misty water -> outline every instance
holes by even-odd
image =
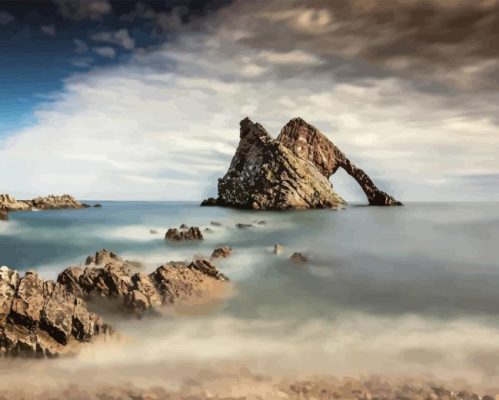
[[[234,283],[233,293],[202,312],[184,316],[135,319],[111,318],[111,322],[127,339],[126,344],[85,349],[76,361],[60,360],[50,366],[66,371],[94,370],[98,364],[115,373],[114,380],[126,377],[125,370],[133,369],[135,376],[154,380],[155,365],[171,368],[182,364],[201,366],[211,363],[235,363],[271,373],[330,373],[342,376],[377,373],[434,376],[444,379],[464,378],[472,382],[492,384],[498,379],[499,367],[499,203],[415,203],[396,208],[384,208],[355,205],[339,211],[254,212],[199,206],[195,203],[151,202],[101,202],[104,208],[13,213],[9,222],[0,224],[0,264],[21,270],[35,269],[45,278],[54,278],[65,266],[82,264],[87,256],[104,247],[129,260],[139,260],[148,271],[171,260],[190,260],[196,255],[209,256],[215,247],[230,245],[234,254],[216,264]],[[212,229],[203,241],[176,244],[163,240],[166,229],[183,224]],[[294,251],[302,252],[310,258],[307,264],[294,264],[288,259]],[[284,244],[284,253],[276,256],[272,252],[275,243]],[[237,229],[235,223],[256,223],[251,229]],[[220,222],[222,226],[211,226],[210,221]]]

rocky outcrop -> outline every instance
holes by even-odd
[[[223,246],[225,247],[216,248],[212,253],[211,257],[212,259],[221,258],[225,258],[231,255],[232,251],[232,248],[227,246]]]
[[[218,199],[214,200],[207,199],[202,205],[211,205],[215,204],[225,206],[269,210],[278,210],[298,208],[339,208],[346,203],[332,189],[331,183],[307,160],[297,156],[289,149],[270,136],[261,125],[246,118],[240,122],[240,142],[227,173],[218,183]]]
[[[72,209],[87,208],[88,206],[81,203],[71,196],[66,194],[60,196],[50,195],[46,197],[40,197],[30,200],[16,200],[13,196],[6,194],[0,194],[0,220],[4,220],[8,219],[8,212],[19,211],[28,211],[34,209],[34,208],[42,210],[67,209]]]
[[[87,309],[85,301],[71,293],[63,283],[42,280],[35,271],[29,271],[22,277],[15,271],[5,267],[0,267],[0,353],[4,355],[21,356],[52,357],[67,353],[75,352],[80,344],[91,341],[94,336],[108,334],[111,330],[104,322],[102,318]]]
[[[203,240],[203,235],[199,228],[200,227],[186,227],[179,229],[173,228],[169,228],[165,235],[165,239],[172,241],[182,241],[199,240]]]
[[[174,305],[178,303],[204,301],[212,296],[219,285],[228,281],[227,277],[218,271],[215,265],[210,260],[200,259],[189,263],[183,262],[171,262],[159,267],[151,273],[132,272],[129,262],[123,260],[115,254],[106,250],[101,250],[94,256],[87,258],[86,268],[70,267],[64,270],[57,278],[57,282],[64,286],[77,297],[83,298],[89,302],[99,299],[115,300],[122,311],[135,313],[140,315],[145,312],[159,312],[160,307],[166,305]]]
[[[299,252],[294,252],[290,258],[294,263],[304,263],[308,262],[308,257],[303,254]]]
[[[295,118],[288,122],[282,129],[277,140],[299,156],[312,162],[316,167],[325,177],[330,178],[339,168],[343,168],[346,172],[356,180],[366,195],[370,205],[386,206],[403,205],[399,201],[377,188],[373,182],[365,172],[350,161],[340,149],[335,145],[322,133],[318,129],[299,118]]]

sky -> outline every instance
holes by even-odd
[[[70,193],[83,200],[198,200],[216,193],[216,180],[225,173],[239,141],[239,121],[246,116],[261,123],[274,137],[291,118],[301,117],[327,135],[350,159],[367,172],[379,187],[403,201],[499,201],[499,118],[497,114],[499,75],[499,1],[487,0],[385,0],[301,0],[125,1],[87,0],[21,1],[0,1],[0,191],[22,198],[51,194]],[[331,177],[335,189],[348,200],[366,202],[361,191],[344,172]]]

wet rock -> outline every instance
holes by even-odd
[[[274,247],[273,253],[276,255],[282,254],[284,250],[284,246],[279,244],[275,244]]]
[[[289,121],[282,129],[278,138],[279,142],[291,150],[300,157],[308,160],[313,163],[316,167],[326,178],[330,178],[339,168],[343,168],[347,173],[355,179],[365,193],[370,205],[386,206],[401,205],[403,204],[379,189],[376,186],[366,173],[351,162],[341,150],[337,147],[322,133],[317,129],[300,118],[296,118]]]
[[[304,263],[308,262],[308,257],[303,254],[299,252],[295,252],[295,254],[294,252],[290,258],[291,260],[292,261],[296,263]]]
[[[237,223],[235,226],[240,229],[247,229],[253,227],[253,225],[251,224],[241,223]]]
[[[0,220],[1,220],[5,221],[9,219],[8,216],[8,215],[7,211],[3,210],[0,210]]]
[[[215,206],[219,205],[218,200],[214,198],[210,197],[202,201],[201,206]]]
[[[99,203],[96,204],[92,207],[97,208],[102,208],[103,206]]]
[[[175,228],[171,228],[166,232],[165,239],[172,241],[181,241],[198,240],[202,240],[203,236],[199,228],[200,227],[192,227],[183,230],[179,230]]]
[[[265,225],[268,223],[264,220],[259,220],[261,221],[256,221],[256,224],[259,225]]]
[[[181,224],[180,227],[180,229],[190,229],[188,228],[190,227],[185,224]]]
[[[333,190],[330,182],[313,164],[299,156],[270,136],[261,125],[246,118],[240,122],[240,142],[226,175],[218,181],[218,199],[204,200],[203,205],[215,205],[262,210],[280,210],[298,208],[341,208],[346,203]]]
[[[151,234],[158,234],[158,231],[154,229],[150,229],[149,232]]]
[[[207,233],[213,233],[213,230],[209,228],[205,228],[203,231]]]
[[[231,247],[225,246],[224,247],[216,248],[212,253],[211,258],[225,258],[231,255],[232,251]]]
[[[216,221],[212,221],[209,223],[213,226],[219,227],[223,226],[222,223]]]

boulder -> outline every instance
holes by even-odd
[[[237,223],[235,226],[240,229],[247,229],[253,227],[253,225],[251,224],[241,223]]]
[[[231,255],[232,251],[231,247],[225,246],[224,247],[216,248],[212,253],[211,257],[212,259],[217,258],[225,258]]]
[[[96,204],[92,207],[97,208],[102,208],[103,206],[99,203]]]
[[[199,240],[203,240],[203,235],[199,228],[200,227],[190,227],[187,229],[183,229],[179,230],[175,228],[169,228],[165,235],[165,239],[172,241],[180,241]]]
[[[308,262],[308,257],[303,254],[299,252],[294,252],[290,258],[294,263],[304,263]]]
[[[379,189],[365,172],[350,161],[343,152],[315,127],[309,124],[300,118],[294,118],[287,123],[281,131],[277,140],[282,144],[291,150],[297,155],[302,158],[310,161],[320,172],[325,178],[330,178],[339,168],[343,168],[346,172],[356,180],[364,192],[370,205],[387,206],[401,205],[403,204]]]
[[[226,175],[218,181],[218,199],[206,199],[201,205],[219,205],[240,208],[263,210],[280,210],[298,208],[341,208],[346,203],[333,190],[330,182],[312,163],[298,156],[291,150],[270,136],[260,124],[252,122],[248,117],[240,122],[240,142]]]

